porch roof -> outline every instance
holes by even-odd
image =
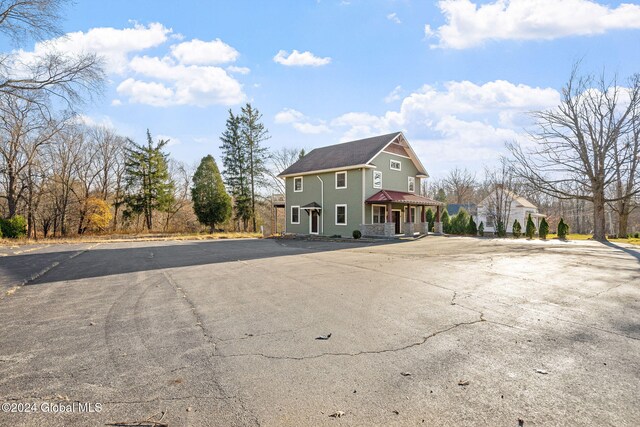
[[[311,210],[316,209],[320,209],[322,208],[321,205],[314,201],[308,204],[301,207],[301,209],[309,209]]]
[[[411,193],[387,190],[382,190],[368,198],[365,202],[369,204],[384,203],[399,203],[413,205],[440,206],[444,206],[444,203],[419,195]]]

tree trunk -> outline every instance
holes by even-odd
[[[628,205],[625,205],[622,212],[619,213],[619,220],[618,237],[621,238],[625,238],[628,234],[628,228],[629,210]]]
[[[606,226],[605,207],[605,203],[604,188],[600,188],[594,191],[593,205],[594,211],[594,228],[593,239],[599,241],[606,241]]]

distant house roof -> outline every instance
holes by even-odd
[[[448,204],[447,207],[447,211],[449,215],[456,215],[462,207],[463,208],[471,215],[476,215],[477,209],[477,208],[476,204],[471,203],[469,204]]]
[[[366,198],[366,203],[372,204],[379,203],[401,203],[417,205],[436,206],[443,205],[443,203],[429,198],[411,193],[397,191],[381,190],[367,199]]]
[[[510,199],[516,202],[520,206],[528,208],[537,209],[535,205],[525,198],[516,194],[510,190],[504,189],[503,191],[507,194]],[[479,206],[485,205],[487,201],[491,198],[493,194],[496,190],[494,190],[491,194],[480,203]]]
[[[347,142],[314,149],[278,175],[282,177],[318,171],[332,170],[357,166],[365,166],[381,151],[402,134],[400,131],[388,134]],[[426,174],[416,157],[415,159],[420,174]]]

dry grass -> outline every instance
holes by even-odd
[[[199,240],[239,239],[242,238],[262,238],[262,233],[236,232],[212,233],[211,234],[199,233],[178,234],[162,233],[123,234],[105,235],[87,235],[61,238],[33,239],[20,239],[14,240],[4,239],[0,239],[0,246],[16,246],[32,244],[60,244],[118,242],[149,241]]]
[[[612,239],[608,239],[608,240],[615,243],[626,243],[636,245],[640,245],[640,238],[625,238],[627,239],[619,238]],[[567,240],[591,240],[593,236],[586,234],[567,234]],[[547,238],[550,239],[556,239],[558,238],[556,234],[549,234]]]

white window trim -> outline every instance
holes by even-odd
[[[293,205],[295,206],[290,206],[290,223],[293,224],[300,224],[300,216],[301,211],[300,206],[297,206]],[[293,209],[296,208],[298,209],[298,220],[297,222],[293,222]]]
[[[417,215],[416,207],[414,206],[413,206],[409,208],[405,207],[404,212],[405,222],[409,222],[410,219],[413,219],[412,223],[416,223]]]
[[[408,179],[408,186],[407,188],[408,192],[413,193],[415,193],[415,177],[409,176]],[[413,183],[413,191],[411,188],[411,183]]]
[[[402,162],[394,159],[390,159],[390,170],[399,171],[401,171],[401,168]],[[393,163],[397,163],[399,166],[398,168],[394,168],[392,165]]]
[[[303,187],[304,181],[303,176],[298,176],[293,178],[293,191],[296,192],[303,192]],[[296,190],[296,180],[299,179],[301,183],[300,190]]]
[[[372,204],[371,207],[371,224],[382,224],[386,223],[388,213],[387,210],[387,206],[382,204]],[[374,223],[374,207],[382,207],[385,209],[384,222],[380,223]]]
[[[372,182],[373,188],[380,189],[384,188],[383,187],[383,182],[382,171],[378,171],[374,170],[373,173],[373,178]],[[376,173],[379,173],[380,175],[380,186],[378,187],[376,187],[375,182],[375,177]]]
[[[334,212],[335,216],[335,225],[337,225],[346,226],[348,221],[348,205],[346,204],[337,204],[336,203]],[[343,223],[339,223],[337,222],[338,216],[338,208],[340,207],[344,207],[345,209],[345,222]]]
[[[339,172],[335,172],[335,189],[346,189],[347,187],[347,171],[337,171]],[[345,178],[345,184],[343,187],[339,187],[338,184],[338,175],[340,174],[344,174]]]

